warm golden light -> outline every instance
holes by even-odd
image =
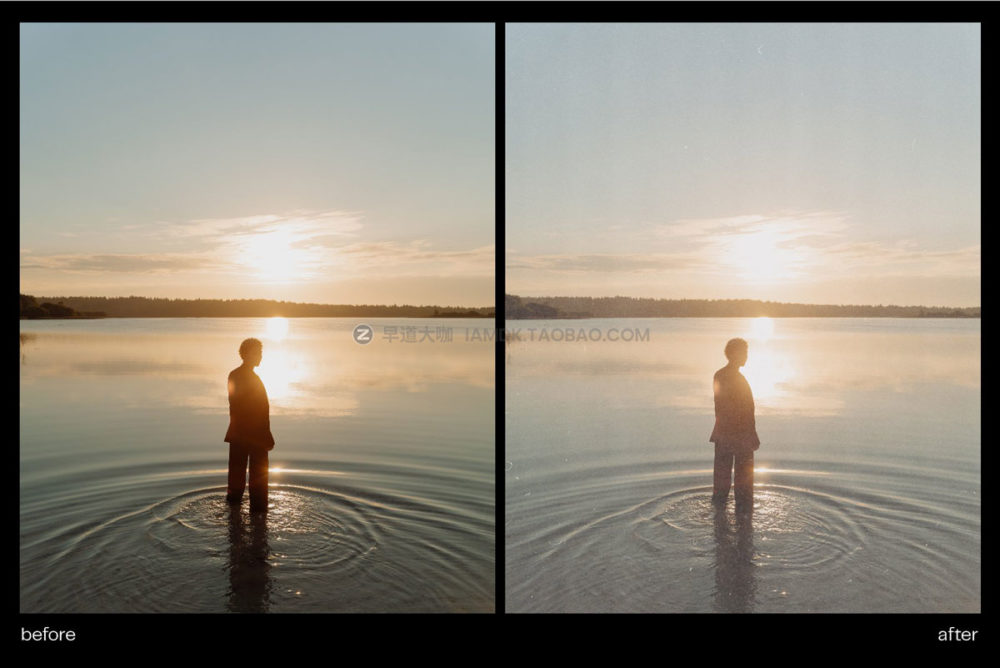
[[[285,338],[288,333],[289,325],[287,319],[283,317],[278,316],[269,318],[266,324],[266,337],[272,340],[279,341]]]
[[[792,278],[796,275],[798,266],[803,262],[799,252],[788,247],[782,235],[774,230],[762,230],[756,232],[737,235],[725,241],[721,261],[739,274],[743,280],[753,283],[771,283]]]
[[[767,341],[774,333],[774,323],[771,318],[762,316],[754,319],[751,324],[751,330],[749,333],[750,338],[761,341]]]
[[[750,331],[747,332],[746,337],[754,341],[766,341],[774,335],[774,321],[765,316],[753,319],[750,323]]]
[[[249,270],[261,280],[278,283],[290,282],[301,277],[302,267],[305,263],[304,252],[293,248],[294,238],[281,229],[259,233],[248,238],[240,244],[239,254],[241,262],[248,266]]]
[[[767,323],[759,326],[766,329],[767,335],[761,338],[761,343],[750,346],[747,364],[743,367],[742,372],[750,384],[755,399],[760,406],[769,406],[780,402],[784,387],[795,376],[795,371],[789,359],[762,342],[773,333],[773,323],[771,323],[769,331]],[[771,320],[765,318],[761,320]]]
[[[265,348],[262,364],[257,369],[257,373],[265,385],[269,397],[278,408],[284,403],[294,401],[294,396],[302,391],[296,387],[305,377],[307,370],[304,365],[305,361],[278,346],[270,349]]]

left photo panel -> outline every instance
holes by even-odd
[[[495,229],[496,29],[495,24],[177,23],[22,23],[20,27],[20,153],[19,608],[22,613],[157,613],[496,612],[495,387]]]

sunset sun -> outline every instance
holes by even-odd
[[[248,265],[253,274],[260,280],[278,283],[289,283],[300,277],[304,259],[302,250],[293,248],[291,236],[287,233],[279,230],[260,233],[247,240],[240,252],[242,263]]]
[[[761,231],[738,235],[728,242],[723,254],[723,262],[735,269],[749,281],[760,282],[771,282],[791,278],[795,272],[796,257],[793,251],[782,246],[780,236],[772,231]]]

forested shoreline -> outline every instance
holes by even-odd
[[[981,318],[981,307],[968,307],[962,308],[942,307],[880,305],[828,305],[785,303],[755,300],[709,300],[687,299],[680,300],[624,297],[522,297],[507,294],[505,298],[505,318],[513,319],[587,318],[640,317],[902,317]]]
[[[363,317],[410,317],[495,318],[495,307],[480,308],[400,305],[340,305],[301,303],[270,300],[174,299],[138,297],[36,297],[21,295],[21,318],[80,317],[89,313],[91,317]],[[30,310],[32,304],[42,310]]]
[[[505,298],[505,317],[511,319],[558,319],[581,318],[648,317],[848,317],[981,318],[981,307],[967,307],[872,305],[830,305],[787,303],[753,300],[681,300],[623,297],[523,297],[507,294]],[[20,299],[20,317],[29,319],[123,317],[333,317],[494,318],[496,310],[493,306],[476,308],[424,305],[344,305],[301,303],[270,300],[175,299],[138,297],[37,297],[21,294]]]

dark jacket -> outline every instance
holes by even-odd
[[[241,365],[230,373],[228,379],[228,391],[230,410],[230,424],[223,441],[272,450],[275,442],[269,428],[269,403],[264,385],[251,367]]]
[[[760,442],[755,427],[754,403],[750,386],[738,368],[727,366],[715,373],[713,384],[716,420],[714,429],[709,440],[714,443],[739,450],[758,450]]]

